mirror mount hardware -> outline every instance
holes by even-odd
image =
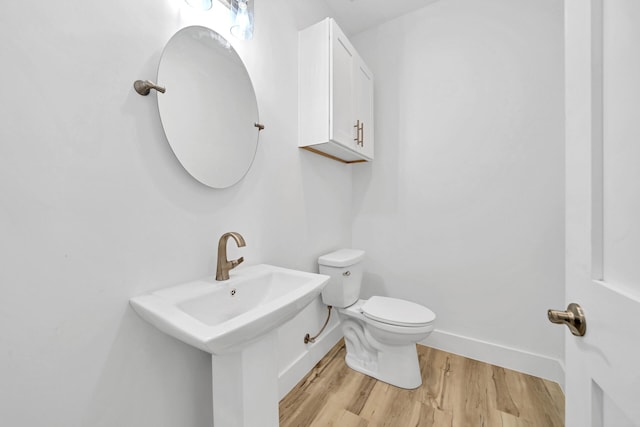
[[[143,96],[149,95],[151,88],[161,93],[166,93],[166,88],[157,85],[149,80],[141,81],[143,80],[136,80],[133,86],[137,93]]]

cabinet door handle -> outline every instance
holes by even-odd
[[[362,122],[360,126],[360,146],[363,147],[364,145],[364,122]]]
[[[360,142],[360,122],[358,119],[356,123],[354,126],[354,127],[356,130],[356,136],[354,139],[354,140],[358,145]]]

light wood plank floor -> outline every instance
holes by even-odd
[[[280,425],[286,427],[324,427],[328,426],[347,427],[385,426],[400,427],[410,426],[431,427],[549,427],[564,426],[564,396],[558,384],[535,377],[419,345],[418,351],[423,381],[422,386],[415,390],[404,390],[373,379],[348,368],[344,362],[345,348],[342,340],[315,367],[280,403]]]

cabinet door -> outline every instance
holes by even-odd
[[[354,67],[355,51],[340,29],[334,24],[331,30],[331,58],[330,89],[332,99],[330,117],[330,139],[352,150],[357,150],[355,141],[356,135],[354,101],[355,97],[354,78]]]
[[[359,120],[361,128],[359,137],[360,142],[357,146],[357,150],[369,159],[374,159],[374,150],[373,91],[373,79],[372,74],[358,57],[355,66],[355,98],[356,120]]]

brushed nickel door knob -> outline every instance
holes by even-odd
[[[552,323],[563,324],[567,325],[574,336],[584,336],[586,332],[586,319],[583,311],[579,304],[573,303],[568,304],[567,311],[563,311],[548,309],[548,318]]]

